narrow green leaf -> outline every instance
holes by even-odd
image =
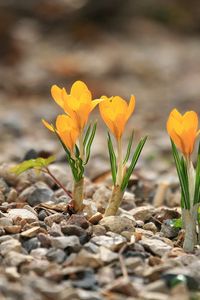
[[[76,158],[79,158],[80,154],[80,152],[78,147],[75,143],[75,154]]]
[[[131,163],[127,170],[122,182],[121,187],[121,189],[123,192],[126,188],[128,184],[129,179],[131,175],[132,174],[136,164],[138,160],[145,143],[147,139],[147,135],[145,138],[141,139],[141,140],[138,144],[136,149],[133,155]]]
[[[92,131],[89,138],[88,139],[88,140],[85,151],[86,155],[86,158],[84,164],[86,165],[88,163],[90,156],[91,146],[95,136],[97,126],[97,122],[95,122],[95,124],[93,126]]]
[[[132,133],[129,139],[129,144],[128,142],[127,150],[125,158],[123,162],[123,164],[126,164],[130,156],[132,146],[134,134],[134,131],[132,131]]]
[[[180,159],[180,157],[178,153],[178,151],[173,141],[171,139],[172,148],[172,152],[173,154],[176,167],[178,176],[179,178],[181,188],[182,200],[183,200],[182,203],[184,203],[184,207],[182,208],[190,209],[190,204],[189,187],[187,171],[187,167],[183,159]]]
[[[83,143],[84,147],[84,149],[86,145],[91,131],[91,124],[90,124],[87,129],[85,134]]]
[[[48,165],[54,161],[55,161],[55,157],[53,156],[51,156],[47,158],[39,158],[27,160],[23,162],[12,168],[11,169],[10,171],[13,173],[16,173],[14,174],[19,175],[24,172],[31,169],[36,168],[40,168],[48,166]]]
[[[200,202],[200,143],[199,141],[198,154],[197,162],[196,171],[195,186],[194,198],[193,201],[194,205]]]
[[[116,157],[113,146],[111,137],[108,131],[108,142],[107,140],[108,146],[109,154],[111,169],[112,177],[114,185],[116,182],[117,170],[117,166]]]

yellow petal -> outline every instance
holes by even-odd
[[[106,110],[104,105],[100,105],[104,102],[101,102],[99,106],[100,114],[103,120],[107,126],[111,131],[114,135],[115,133],[115,129],[112,121],[109,116],[109,112]]]
[[[79,100],[82,95],[84,94],[84,95],[86,99],[91,101],[92,99],[91,93],[88,88],[86,84],[84,82],[80,81],[77,81],[72,85],[70,95],[71,95],[75,98]]]
[[[56,85],[53,85],[51,88],[51,94],[53,98],[58,105],[63,108],[64,103],[62,94],[63,92],[63,90]]]
[[[104,100],[102,99],[96,99],[92,101],[91,104],[91,111],[101,102]]]
[[[72,130],[68,131],[60,132],[59,135],[62,141],[69,150],[72,153],[79,134],[77,130]]]
[[[52,125],[51,125],[46,121],[43,119],[42,118],[42,122],[46,128],[53,132],[55,132],[55,131]]]
[[[100,97],[103,101],[99,104],[100,113],[102,117],[102,118],[108,127],[118,140],[121,136],[124,131],[125,126],[128,120],[134,109],[135,105],[135,99],[133,95],[130,100],[129,106],[128,106],[126,101],[120,97],[118,96],[111,97],[109,98],[105,96]]]
[[[72,129],[77,129],[77,124],[75,120],[69,116],[67,115],[58,115],[57,119],[56,120],[56,128],[59,132],[70,131]]]
[[[127,115],[127,121],[129,119],[133,112],[135,107],[135,96],[133,95],[131,95],[130,101],[128,106]]]
[[[198,126],[198,117],[196,113],[197,112],[191,111],[186,112],[183,116],[183,125],[185,130],[192,128],[193,128],[194,131],[197,132]]]
[[[171,116],[172,117],[178,121],[178,122],[182,122],[182,119],[183,117],[177,109],[176,108],[172,110],[170,114]]]
[[[170,113],[167,123],[167,129],[168,133],[176,145],[182,152],[185,155],[190,155],[193,151],[194,146],[196,138],[198,134],[197,130],[198,128],[198,117],[196,113],[197,112],[191,111],[186,112],[183,116],[175,109]]]

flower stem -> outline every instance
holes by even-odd
[[[190,201],[190,209],[187,209],[183,208],[182,210],[182,214],[183,224],[185,231],[185,237],[183,247],[184,251],[188,252],[192,252],[197,242],[197,233],[196,229],[198,212],[198,205],[194,205],[194,201],[195,181],[195,171],[191,160],[189,156],[186,157],[187,169],[188,177]]]
[[[122,144],[121,137],[117,142],[118,158],[117,156],[118,164],[117,173],[116,184],[117,186],[121,186],[122,181],[123,177],[123,161],[122,148]]]
[[[72,195],[71,194],[59,180],[52,174],[48,167],[44,168],[46,169],[41,169],[42,172],[48,174],[59,187],[63,189],[66,194],[71,198],[72,198]]]
[[[76,213],[77,212],[78,212],[82,210],[83,206],[83,196],[84,182],[84,178],[81,178],[78,182],[74,181],[73,198],[72,197],[73,201],[73,207]]]
[[[184,241],[183,248],[185,252],[193,252],[195,246],[197,242],[196,223],[196,209],[193,208],[192,212],[189,210],[183,209],[182,213],[184,225],[185,227],[185,237]]]
[[[106,209],[104,217],[105,216],[109,216],[116,215],[117,212],[123,198],[123,196],[124,192],[122,191],[121,190],[120,186],[117,185],[113,187],[113,189],[111,197],[109,201],[108,207]]]

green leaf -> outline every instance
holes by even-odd
[[[180,182],[182,199],[181,204],[183,204],[185,205],[181,208],[190,209],[190,201],[189,188],[189,184],[187,171],[187,167],[183,157],[181,159],[178,153],[178,151],[173,141],[171,139],[172,148],[172,152],[173,154],[179,180]]]
[[[85,134],[83,142],[84,147],[84,149],[86,145],[91,131],[91,124],[90,124],[87,129]]]
[[[181,230],[182,226],[182,219],[180,218],[176,219],[174,219],[170,220],[170,226],[171,226],[178,229],[180,228]]]
[[[112,177],[114,185],[116,182],[117,170],[117,166],[116,157],[113,146],[110,134],[109,133],[108,131],[108,146],[109,154],[111,169]]]
[[[79,158],[80,154],[80,152],[78,147],[75,143],[75,154],[76,158]]]
[[[39,158],[27,160],[23,162],[12,168],[11,169],[10,171],[13,173],[16,173],[14,174],[19,175],[24,172],[31,169],[36,168],[40,168],[40,169],[47,166],[53,162],[54,160],[55,162],[55,157],[53,156],[51,156],[46,159],[44,158]]]
[[[89,138],[88,137],[88,141],[85,148],[86,158],[84,164],[86,165],[88,163],[90,156],[91,146],[95,136],[97,126],[97,122],[95,122],[93,126],[92,131]]]
[[[126,164],[130,156],[132,146],[134,134],[134,131],[132,131],[132,133],[129,139],[129,144],[128,142],[127,150],[125,158],[123,162],[124,166]]]
[[[180,284],[184,284],[182,283],[186,284],[187,282],[187,277],[186,279],[185,275],[181,274],[176,275],[172,276],[171,281],[170,279],[169,284],[170,288],[172,288]]]
[[[127,170],[122,182],[121,186],[121,190],[124,191],[126,188],[128,184],[129,179],[131,175],[132,174],[136,164],[138,160],[145,143],[147,139],[147,136],[142,139],[141,140],[137,146],[137,147],[133,155],[131,163]]]
[[[200,202],[200,143],[199,141],[198,154],[197,162],[196,171],[195,186],[194,198],[193,201],[194,205]]]

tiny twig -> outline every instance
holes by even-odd
[[[123,255],[122,254],[125,249],[126,249],[127,245],[124,245],[120,250],[118,256],[119,254],[119,259],[120,263],[123,276],[123,277],[127,279],[129,277],[128,274],[128,273],[125,262],[124,261]]]
[[[63,189],[66,194],[72,199],[72,195],[71,194],[59,180],[52,174],[48,167],[45,167],[45,171],[44,169],[41,169],[41,171],[49,175],[59,187]]]

